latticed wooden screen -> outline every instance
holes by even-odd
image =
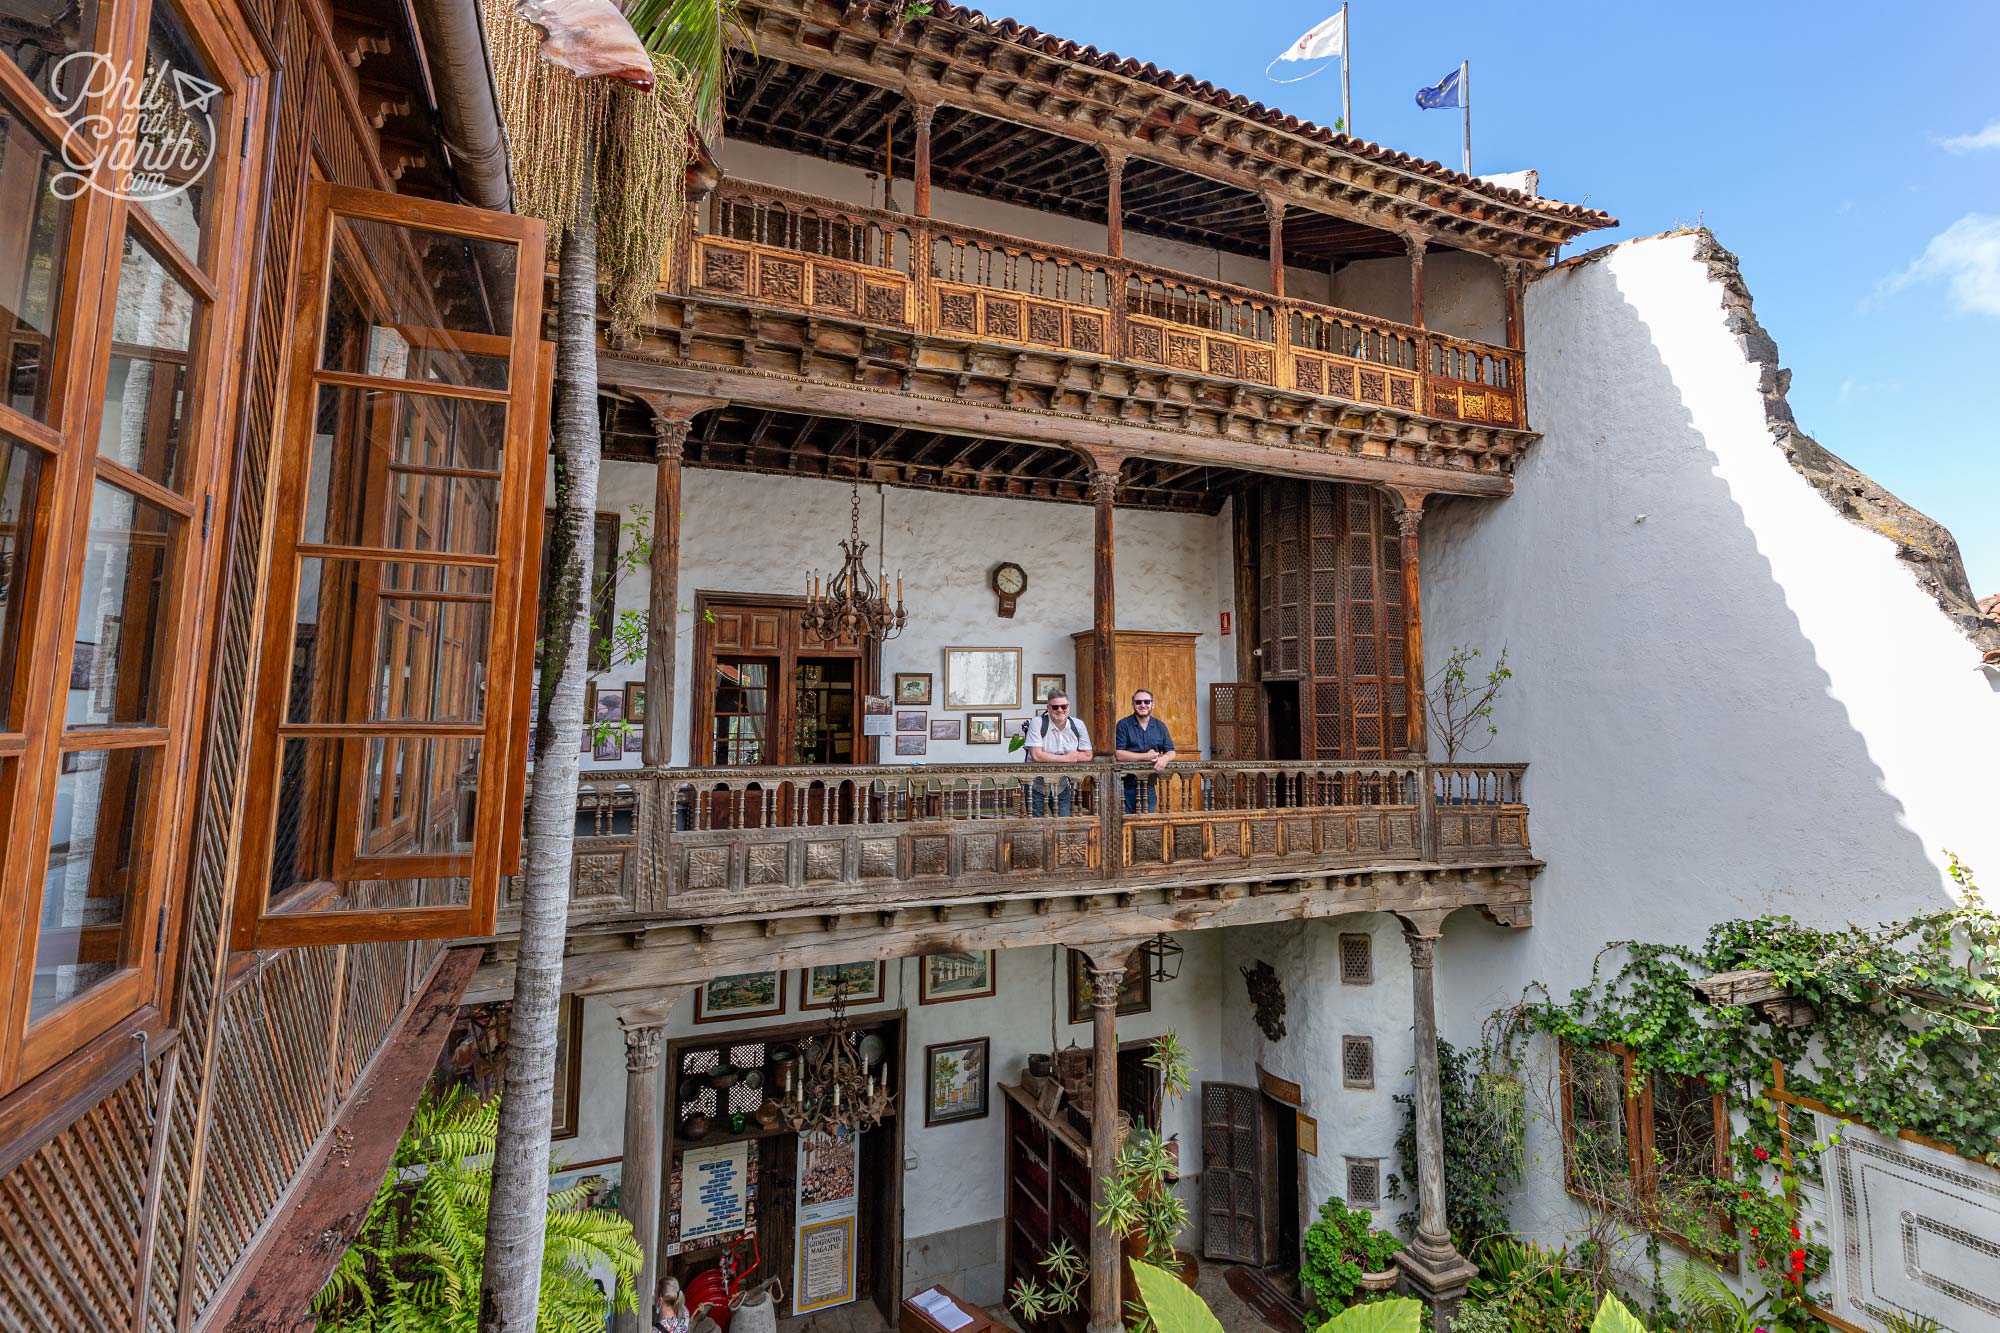
[[[1384,759],[1407,753],[1408,698],[1399,538],[1385,495],[1371,488],[1333,483],[1271,480],[1263,486],[1259,546],[1263,679],[1300,681],[1300,755],[1307,759]]]
[[[1212,758],[1219,761],[1238,760],[1255,760],[1261,757],[1258,739],[1258,691],[1254,684],[1238,682],[1215,682],[1210,687],[1210,717]]]
[[[1208,1258],[1262,1264],[1261,1241],[1263,1233],[1258,1175],[1260,1118],[1256,1090],[1245,1086],[1206,1082],[1201,1085],[1203,1114],[1201,1196],[1203,1219],[1203,1250]]]

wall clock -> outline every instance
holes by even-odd
[[[1015,612],[1017,600],[1027,587],[1027,575],[1021,566],[1012,562],[1004,562],[995,567],[991,576],[991,585],[998,598],[998,615],[1003,618],[1012,618]]]

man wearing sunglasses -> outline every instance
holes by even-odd
[[[1150,689],[1140,689],[1132,696],[1133,712],[1118,722],[1114,743],[1115,758],[1123,762],[1149,762],[1155,772],[1163,771],[1177,756],[1172,739],[1165,723],[1153,716],[1154,700]],[[1154,812],[1157,802],[1157,778],[1127,774],[1123,779],[1125,813]]]
[[[1071,702],[1066,694],[1058,692],[1047,698],[1045,712],[1031,719],[1025,732],[1026,751],[1029,762],[1036,764],[1056,764],[1090,762],[1094,757],[1091,740],[1082,719],[1071,717]],[[1070,816],[1075,785],[1066,777],[1057,781],[1056,812],[1058,816]],[[1030,796],[1031,813],[1038,817],[1045,813],[1047,804],[1047,782],[1038,776],[1032,784]]]

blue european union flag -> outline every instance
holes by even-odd
[[[1420,89],[1415,95],[1416,104],[1423,109],[1439,109],[1462,107],[1461,94],[1462,69],[1453,71],[1436,85]]]

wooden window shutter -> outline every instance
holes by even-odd
[[[1263,1262],[1263,1213],[1259,1167],[1263,1157],[1257,1090],[1248,1087],[1207,1081],[1202,1082],[1202,1169],[1200,1184],[1204,1254],[1209,1258],[1256,1264]]]
[[[544,228],[532,219],[315,182],[309,194],[284,412],[275,446],[271,567],[254,704],[243,856],[231,942],[236,949],[478,935],[494,928],[500,877],[518,863],[523,782],[552,359],[540,340]]]
[[[1256,684],[1236,682],[1213,682],[1210,687],[1210,717],[1212,758],[1217,761],[1253,761],[1260,758],[1258,719],[1259,692]]]

